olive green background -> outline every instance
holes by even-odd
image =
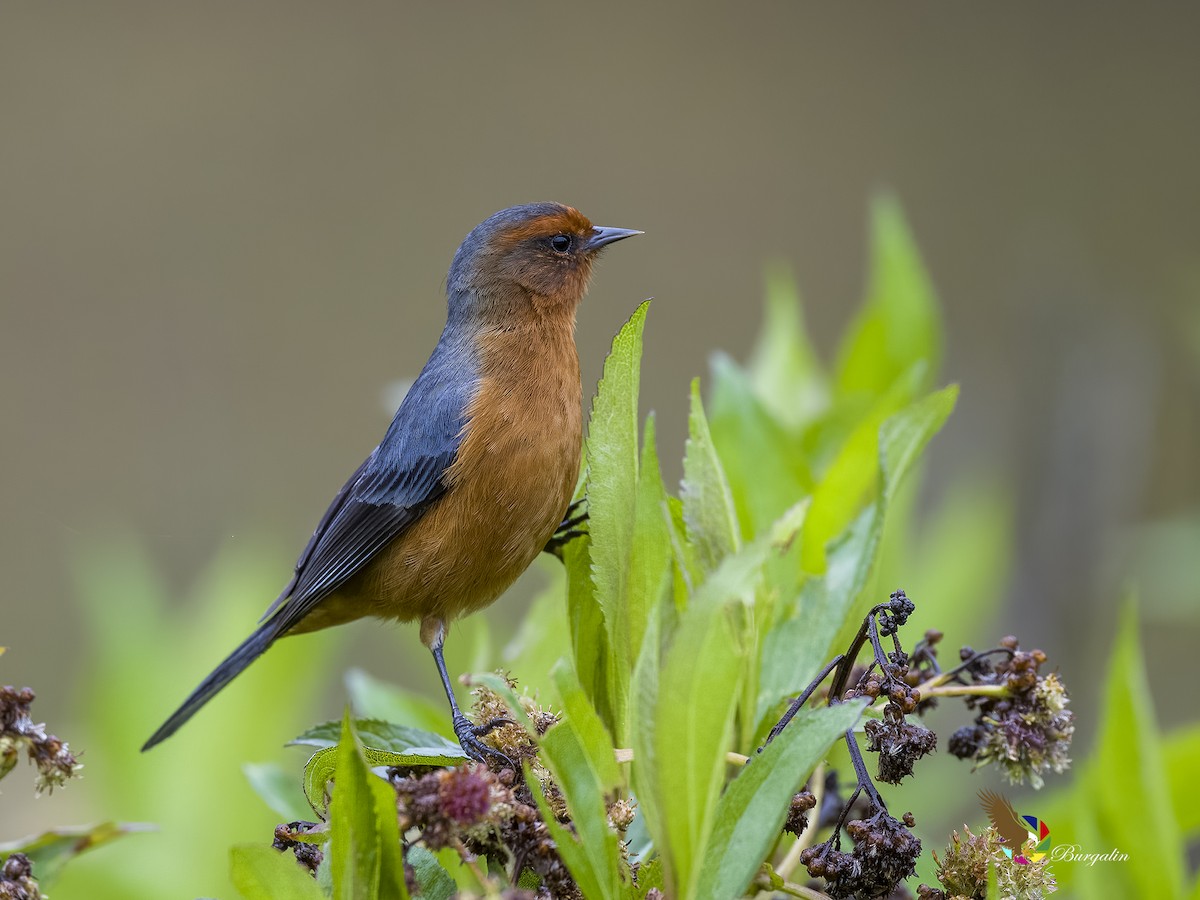
[[[643,410],[657,410],[667,479],[679,478],[687,387],[717,348],[744,358],[758,326],[765,265],[782,262],[798,275],[813,333],[828,358],[864,287],[867,203],[885,186],[900,197],[945,307],[948,349],[942,380],[962,383],[960,406],[931,450],[924,503],[952,478],[974,475],[1002,484],[1016,510],[1009,602],[999,627],[1047,649],[1088,711],[1123,583],[1141,581],[1152,679],[1167,723],[1195,715],[1195,704],[1171,689],[1195,645],[1200,532],[1200,123],[1200,7],[1180,4],[798,4],[7,3],[0,7],[0,638],[0,681],[35,685],[38,713],[69,738],[74,687],[89,673],[70,560],[115,533],[134,536],[181,595],[216,553],[241,543],[280,546],[279,585],[327,501],[387,427],[398,383],[415,376],[442,327],[444,270],[464,233],[496,208],[546,198],[576,205],[597,223],[647,231],[607,252],[578,320],[585,393],[590,396],[611,336],[640,300],[653,295],[643,372]],[[354,625],[353,653],[387,675],[392,652],[433,691],[435,676],[411,629],[370,637]],[[4,838],[71,819],[84,787],[29,805],[22,785],[6,786]],[[274,594],[245,597],[247,631]],[[342,701],[333,684],[320,715],[336,714]],[[173,673],[182,694],[204,672]],[[1147,533],[1168,536],[1157,553],[1146,551]]]

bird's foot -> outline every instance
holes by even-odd
[[[564,547],[572,540],[587,533],[586,529],[582,527],[588,520],[588,514],[587,510],[579,511],[585,499],[581,498],[571,504],[568,508],[566,516],[546,545],[543,551],[562,559]]]
[[[493,719],[480,725],[475,725],[460,713],[453,718],[452,722],[454,731],[462,748],[471,759],[487,765],[489,757],[503,763],[516,771],[520,768],[503,752],[479,740],[497,728],[516,723],[510,719],[502,717]]]

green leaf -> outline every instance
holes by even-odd
[[[235,845],[230,850],[230,877],[235,887],[245,900],[325,900],[324,896],[313,877],[297,863],[291,853],[282,853],[268,846],[258,845]]]
[[[725,773],[725,755],[731,736],[743,672],[743,654],[730,623],[730,611],[725,605],[697,594],[681,616],[657,672],[650,670],[655,661],[653,643],[648,636],[635,679],[637,687],[633,728],[634,760],[632,773],[636,793],[664,864],[669,895],[689,900],[698,887],[697,879]]]
[[[756,735],[760,737],[773,725],[772,712],[780,701],[799,692],[843,645],[838,632],[850,621],[856,630],[859,623],[848,618],[848,610],[866,586],[878,554],[883,521],[882,506],[877,503],[868,506],[828,548],[827,572],[823,577],[809,579],[802,588],[794,616],[776,623],[763,640],[762,664],[759,680]]]
[[[687,527],[683,517],[683,503],[678,497],[667,495],[668,524],[672,551],[675,562],[673,584],[673,595],[675,610],[680,611],[686,607],[688,598],[703,580],[704,574],[697,556],[696,548],[687,539]]]
[[[864,704],[854,703],[801,711],[761,754],[752,758],[722,795],[716,811],[716,824],[705,852],[697,897],[718,900],[742,895],[779,837],[792,797],[840,734],[851,728],[861,715]]]
[[[376,719],[360,719],[353,722],[357,736],[365,746],[363,756],[372,767],[390,766],[438,768],[462,763],[468,758],[460,745],[437,734]],[[303,784],[304,794],[314,811],[323,817],[325,813],[325,788],[334,774],[339,756],[338,750],[342,725],[332,721],[312,727],[290,742],[288,746],[311,746],[321,748],[306,762]]]
[[[827,582],[835,607],[841,611],[834,619],[842,625],[826,654],[849,643],[867,609],[882,598],[867,590],[877,557],[886,515],[896,491],[928,442],[940,429],[954,408],[958,394],[958,385],[951,385],[926,395],[885,421],[879,431],[879,467],[881,480],[880,495],[873,510],[867,511],[865,523],[862,519],[854,525],[856,529],[866,528],[868,533],[851,536],[851,553],[847,555],[845,572],[834,571],[832,564]],[[839,553],[839,568],[843,564]]]
[[[763,323],[747,368],[755,392],[772,417],[790,431],[795,432],[827,407],[829,400],[825,374],[807,333],[797,287],[789,271],[781,267],[771,267],[767,273],[766,300]]]
[[[356,719],[375,719],[393,722],[403,722],[411,726],[449,738],[453,736],[452,726],[442,703],[435,703],[425,696],[397,685],[379,679],[359,668],[351,668],[346,672],[344,681]]]
[[[406,857],[407,863],[413,867],[420,892],[418,896],[419,900],[451,900],[457,895],[457,886],[454,880],[438,861],[437,857],[423,846],[415,844],[409,848]]]
[[[593,579],[593,567],[591,559],[592,538],[586,534],[568,543],[563,552],[563,559],[567,575],[567,609],[570,631],[572,654],[581,683],[593,703],[611,717],[611,711],[608,707],[608,666],[610,657],[604,614],[597,600],[597,589]]]
[[[603,686],[604,695],[588,691],[602,717],[614,732],[625,717],[626,690],[632,659],[629,655],[630,565],[634,547],[639,479],[638,420],[638,401],[643,330],[649,301],[641,304],[614,339],[592,407],[587,445],[589,551],[595,600],[604,618],[604,635],[609,645],[604,679],[596,678],[591,657],[582,666],[577,654],[576,664],[584,687]],[[601,636],[594,632],[582,637],[594,643]],[[589,617],[589,625],[594,623],[595,615]]]
[[[1001,896],[998,880],[997,871],[997,861],[995,857],[991,857],[988,861],[987,868],[987,884],[984,896],[988,898]]]
[[[621,891],[621,869],[617,835],[608,825],[605,797],[616,790],[620,779],[610,736],[588,700],[569,666],[559,663],[551,673],[563,702],[564,717],[541,738],[542,755],[566,801],[576,835],[556,821],[543,799],[535,793],[542,815],[564,861],[586,898],[617,898]]]
[[[866,301],[842,345],[837,368],[837,388],[840,395],[880,396],[917,363],[923,363],[924,378],[918,388],[927,387],[938,371],[942,339],[939,313],[933,289],[899,205],[894,198],[885,195],[876,199],[872,207],[872,273]]]
[[[355,719],[353,724],[360,741],[368,748],[404,754],[416,752],[435,751],[439,754],[464,759],[466,755],[457,742],[424,730],[377,719]],[[288,743],[288,746],[332,747],[339,743],[342,725],[340,721],[330,721],[312,727]]]
[[[1196,777],[1196,769],[1200,756],[1200,724],[1194,724],[1165,737],[1162,744],[1168,783],[1168,792],[1173,804],[1174,818],[1184,836],[1190,838],[1200,831],[1200,782]]]
[[[75,856],[128,834],[158,830],[154,825],[141,823],[120,823],[111,821],[84,827],[55,829],[36,835],[0,844],[0,863],[10,854],[19,852],[26,855],[32,863],[34,877],[43,889],[49,888],[57,878],[64,866]]]
[[[718,604],[726,609],[742,670],[741,695],[739,702],[741,729],[736,745],[748,750],[755,726],[758,692],[758,677],[762,648],[760,636],[771,628],[777,592],[764,583],[771,562],[778,559],[792,543],[804,524],[809,502],[804,499],[789,509],[761,535],[734,553],[723,558],[716,569],[692,596],[691,604]]]
[[[242,770],[252,788],[265,803],[285,821],[290,822],[305,820],[309,812],[306,806],[301,782],[292,774],[276,763],[244,763]]]
[[[797,500],[811,491],[812,481],[800,441],[786,430],[758,398],[746,374],[725,354],[716,354],[712,361],[713,383],[710,423],[712,437],[729,483],[742,534],[748,538],[757,535]]]
[[[885,421],[911,404],[916,396],[922,372],[919,363],[875,400],[850,430],[814,489],[812,504],[801,547],[801,563],[805,571],[821,575],[825,570],[827,545],[857,517],[864,505],[877,499],[880,491],[879,472],[881,429]]]
[[[1125,891],[1114,891],[1113,896],[1182,896],[1184,889],[1184,850],[1180,830],[1174,817],[1154,708],[1141,653],[1135,603],[1131,598],[1125,605],[1118,627],[1116,644],[1109,668],[1098,749],[1088,770],[1089,789],[1102,851],[1115,847],[1130,856],[1114,875],[1126,885]],[[1129,803],[1135,800],[1139,814],[1131,817]]]
[[[406,752],[401,752],[364,748],[362,755],[367,764],[373,768],[386,767],[396,767],[416,769],[431,769],[462,764],[467,758],[460,747],[458,755],[433,749],[414,748]],[[305,796],[313,810],[323,819],[327,814],[326,788],[335,775],[339,757],[338,747],[324,747],[311,756],[304,769],[303,787]]]
[[[631,708],[633,715],[631,726],[631,744],[634,750],[634,761],[630,769],[630,780],[638,800],[637,819],[632,827],[641,827],[650,837],[650,844],[664,847],[666,840],[666,817],[659,800],[658,786],[661,780],[661,766],[655,741],[653,723],[641,721],[641,716],[655,709],[659,696],[659,675],[661,667],[661,636],[667,612],[664,608],[660,615],[651,617],[631,683]]]
[[[625,603],[605,615],[615,659],[612,668],[612,690],[621,714],[613,726],[615,738],[624,746],[628,744],[628,701],[632,676],[651,617],[655,615],[670,582],[672,551],[668,517],[667,496],[662,480],[656,445],[655,419],[651,414],[646,421],[639,467],[634,524],[634,540],[629,559]]]
[[[395,794],[390,785],[370,772],[348,710],[343,720],[341,739],[336,749],[335,789],[330,807],[331,863],[335,900],[407,900],[408,896],[401,853]]]
[[[887,419],[880,430],[879,441],[880,466],[884,484],[883,495],[886,500],[891,500],[895,491],[928,442],[941,428],[955,407],[959,391],[956,383],[926,395],[901,412]]]
[[[644,900],[651,889],[657,888],[660,892],[665,889],[661,860],[657,857],[643,864],[638,868],[636,889],[632,892],[633,900]]]
[[[681,495],[688,539],[695,546],[697,557],[704,571],[711,572],[724,557],[736,551],[742,542],[732,495],[713,441],[700,396],[699,380],[694,378],[691,388],[691,402],[689,418],[689,435],[686,447]]]

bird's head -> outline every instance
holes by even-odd
[[[554,203],[538,203],[512,207],[493,214],[470,232],[456,253],[446,282],[452,313],[467,314],[509,313],[521,311],[515,307],[531,308],[540,313],[573,313],[586,292],[594,261],[604,246],[642,232],[629,229],[593,226],[589,219],[572,207]]]

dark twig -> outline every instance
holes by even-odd
[[[839,655],[824,667],[802,693],[791,702],[787,710],[769,733],[762,747],[758,748],[759,753],[777,737],[825,679],[833,669],[844,658]]]

